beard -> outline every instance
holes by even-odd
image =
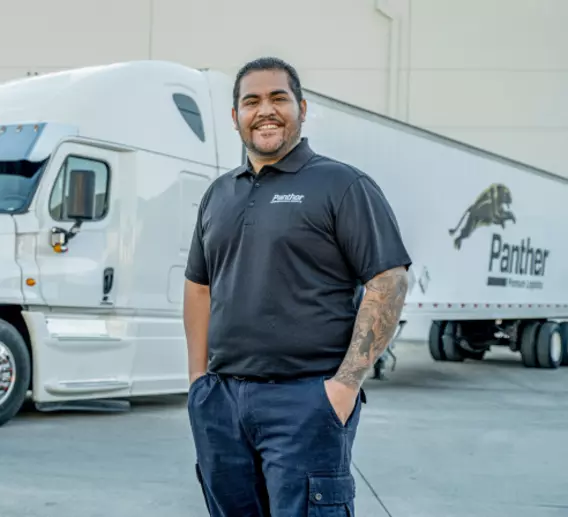
[[[253,136],[253,130],[249,130],[248,132],[243,131],[242,127],[238,124],[238,131],[242,141],[248,151],[257,156],[264,158],[274,158],[284,154],[295,145],[300,138],[301,134],[301,129],[302,123],[299,116],[290,133],[287,133],[286,128],[283,129],[283,134],[279,142],[267,148],[256,145]]]

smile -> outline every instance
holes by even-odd
[[[279,127],[278,125],[274,124],[265,124],[260,126],[259,126],[255,129],[260,130],[271,130],[278,129]]]

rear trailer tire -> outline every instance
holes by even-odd
[[[428,344],[430,353],[432,358],[436,361],[445,361],[446,359],[443,349],[442,337],[446,323],[442,321],[433,321],[430,328]]]
[[[462,338],[462,329],[460,324],[456,322],[449,322],[446,324],[442,338],[443,348],[443,353],[448,361],[457,362],[463,362],[465,358],[460,345],[460,342]]]
[[[546,322],[542,324],[538,333],[536,344],[536,353],[539,365],[542,368],[557,369],[562,362],[563,348],[562,338],[558,324],[554,322]]]
[[[539,367],[537,355],[537,341],[541,324],[538,322],[531,322],[524,325],[522,331],[520,348],[522,361],[525,367],[533,368],[534,367]]]
[[[31,370],[31,359],[25,341],[14,326],[0,319],[0,426],[4,425],[18,413],[23,405],[30,382]]]
[[[562,358],[561,366],[568,366],[568,322],[563,322],[559,324],[559,330],[562,341],[563,358]]]

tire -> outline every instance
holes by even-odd
[[[442,342],[442,337],[446,323],[442,321],[433,321],[430,328],[428,343],[431,357],[436,361],[445,361],[446,359],[443,349]]]
[[[542,368],[555,369],[559,367],[562,361],[563,344],[558,324],[554,322],[544,322],[539,330],[536,342],[536,353],[539,365]]]
[[[538,322],[530,322],[523,326],[521,337],[520,349],[521,353],[522,361],[525,367],[533,368],[539,366],[537,355],[537,340],[541,324]]]
[[[559,331],[562,339],[563,351],[563,356],[561,364],[563,366],[568,366],[568,322],[563,322],[559,324]]]
[[[31,372],[31,363],[30,356],[25,341],[16,329],[10,324],[5,321],[0,319],[0,381],[8,377],[8,372],[11,372],[11,382],[9,384],[5,381],[0,386],[0,422],[0,426],[2,426],[14,417],[20,410],[24,403],[30,382]]]
[[[445,328],[442,336],[443,352],[447,361],[456,362],[463,362],[465,358],[459,343],[461,339],[461,324],[454,322],[448,322]]]

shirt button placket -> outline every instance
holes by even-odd
[[[247,206],[245,210],[245,225],[254,225],[254,213],[253,209],[255,205],[255,189],[258,189],[260,187],[260,183],[255,179],[253,179],[253,187],[249,194],[249,200]]]

